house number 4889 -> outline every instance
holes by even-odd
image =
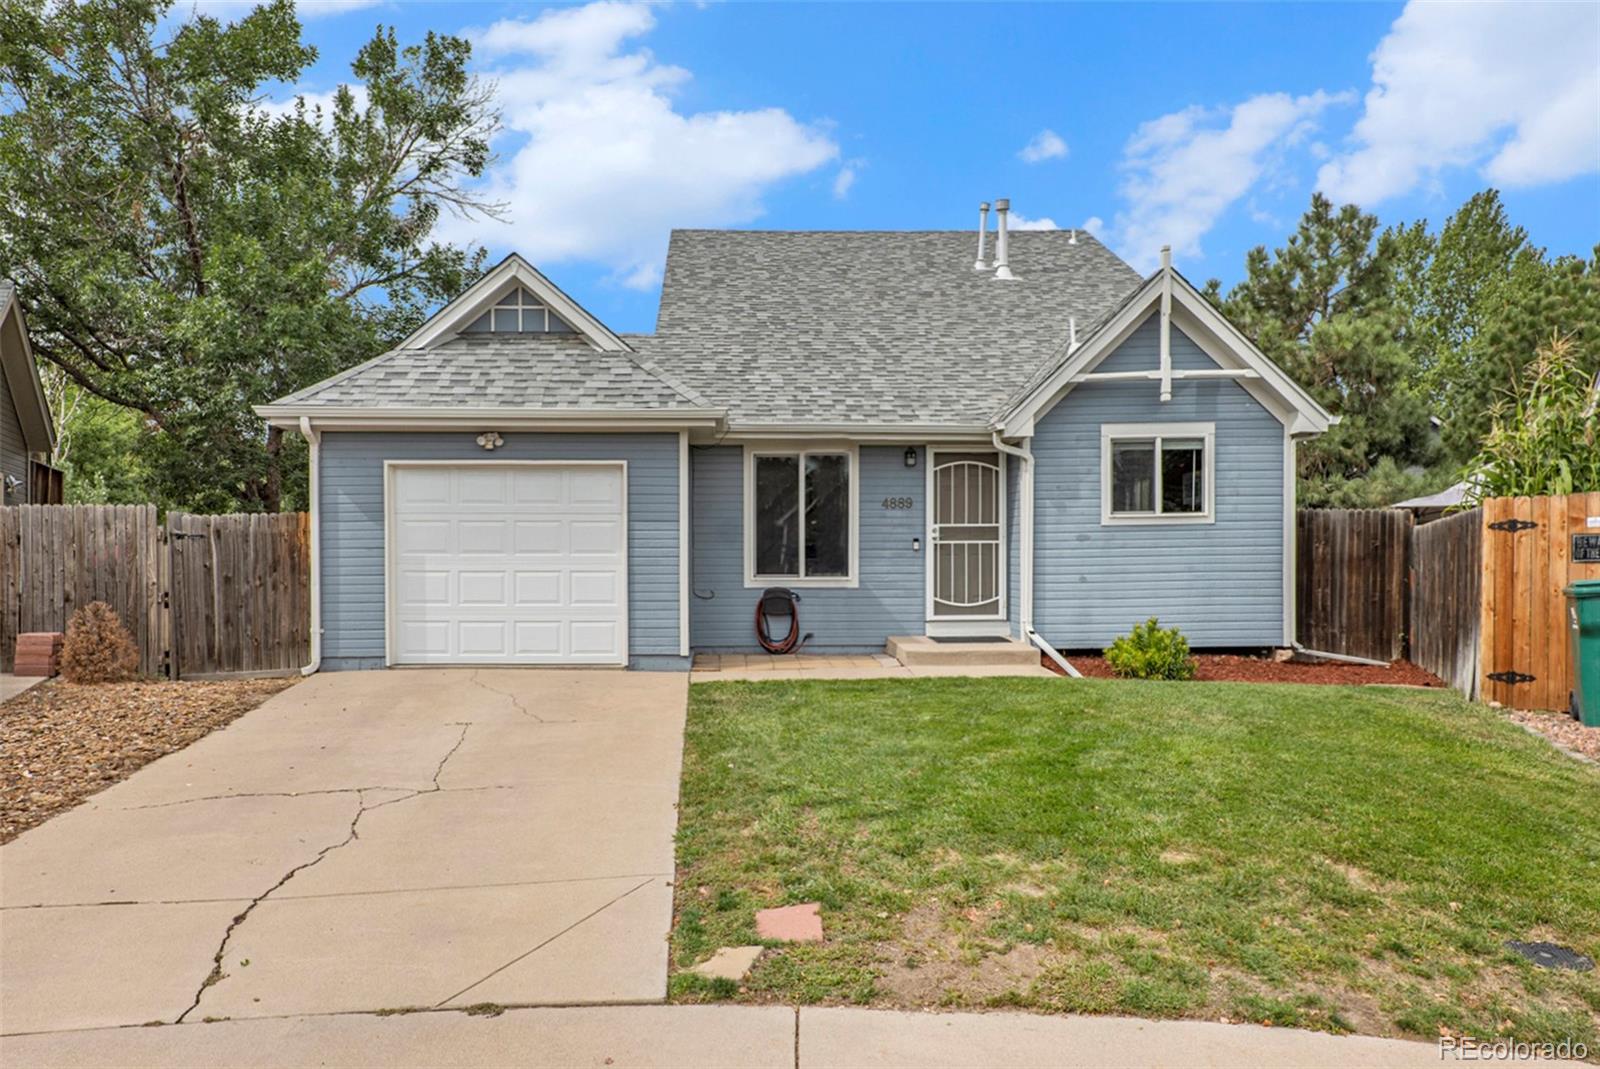
[[[889,510],[907,510],[914,508],[914,499],[911,497],[885,497],[882,502],[882,508]]]

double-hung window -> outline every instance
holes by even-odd
[[[746,453],[745,536],[746,582],[750,587],[783,584],[798,586],[855,586],[857,553],[855,464],[857,455],[853,449],[825,448],[798,450],[753,448]]]
[[[1214,423],[1158,423],[1150,424],[1102,424],[1102,524],[1208,522],[1213,520],[1214,484]]]

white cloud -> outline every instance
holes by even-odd
[[[491,60],[484,74],[495,81],[508,135],[497,147],[507,156],[493,167],[480,192],[508,207],[505,221],[445,219],[441,226],[445,237],[517,249],[539,264],[579,258],[608,265],[622,284],[648,289],[657,280],[670,228],[746,224],[763,214],[763,197],[774,185],[837,160],[839,148],[822,128],[800,122],[781,108],[683,113],[676,108],[670,92],[692,76],[684,69],[658,62],[649,51],[629,44],[655,26],[655,15],[647,6],[603,0],[583,7],[547,10],[534,19],[505,19],[472,34],[476,55]]]
[[[1082,223],[1082,229],[1099,239],[1105,231],[1105,224],[1102,218],[1098,216],[1091,216]]]
[[[285,100],[265,100],[258,103],[257,107],[271,116],[278,117],[291,114],[295,111],[298,101],[304,100],[308,116],[319,109],[324,123],[330,123],[338,88],[325,91],[311,91],[296,87],[293,91],[293,96]],[[368,94],[366,86],[360,83],[352,83],[347,86],[358,112],[367,106]]]
[[[859,160],[850,160],[843,165],[835,176],[832,185],[832,193],[835,199],[843,200],[847,198],[859,175],[863,162]]]
[[[1060,229],[1057,223],[1050,217],[1030,218],[1016,211],[1009,211],[1008,229],[1018,231],[1052,231]]]
[[[1260,94],[1230,108],[1192,107],[1143,123],[1126,144],[1122,166],[1125,176],[1119,192],[1127,206],[1114,217],[1113,238],[1120,252],[1141,271],[1155,267],[1161,246],[1169,244],[1180,254],[1199,255],[1200,241],[1224,212],[1263,178],[1274,173],[1285,150],[1302,144],[1325,108],[1350,100],[1350,95],[1319,92],[1297,97],[1282,93]]]
[[[1051,129],[1041,129],[1017,154],[1020,159],[1027,163],[1039,163],[1050,159],[1065,158],[1068,154],[1068,147],[1065,141]]]
[[[1373,85],[1366,96],[1364,113],[1353,129],[1351,150],[1332,159],[1319,170],[1318,186],[1337,200],[1370,205],[1413,189],[1448,167],[1479,166],[1486,180],[1504,185],[1533,185],[1560,181],[1600,169],[1600,67],[1596,50],[1600,37],[1600,7],[1592,3],[1527,3],[1425,4],[1412,0],[1373,53]]]

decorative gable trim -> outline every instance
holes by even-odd
[[[1285,425],[1292,436],[1308,436],[1322,433],[1339,422],[1224,317],[1213,305],[1178,272],[1168,269],[1155,272],[1123,305],[1085,341],[1070,349],[1060,365],[1007,409],[996,422],[1002,435],[1011,438],[1031,436],[1034,424],[1078,384],[1094,380],[1094,369],[1152,315],[1160,314],[1164,298],[1169,302],[1171,321],[1219,366],[1216,371],[1162,371],[1118,373],[1115,378],[1150,379],[1153,399],[1170,379],[1234,379]]]
[[[629,352],[630,346],[518,254],[512,253],[461,294],[440,309],[397,347],[401,349],[426,348],[460,332],[515,286],[520,285],[531,293],[570,326],[596,349],[611,352]]]

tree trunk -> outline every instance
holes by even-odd
[[[269,425],[266,442],[267,460],[267,473],[262,497],[264,512],[275,513],[281,510],[283,476],[281,468],[282,458],[283,430],[278,427]]]

